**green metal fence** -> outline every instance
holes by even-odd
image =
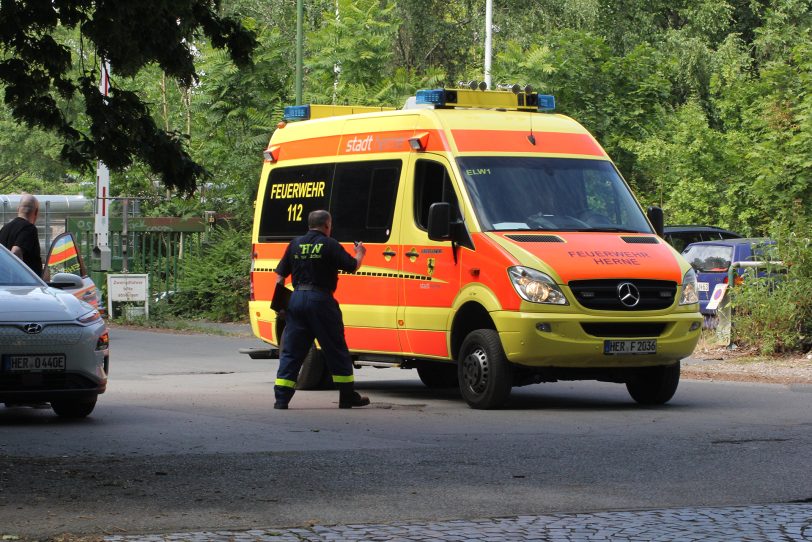
[[[106,273],[120,273],[125,269],[132,273],[148,273],[150,277],[150,292],[153,297],[169,291],[178,291],[178,282],[182,273],[182,259],[200,250],[207,230],[206,222],[198,218],[149,217],[133,217],[128,219],[126,242],[123,233],[123,220],[119,218],[109,218],[109,242],[112,258],[111,269],[106,272],[99,270],[99,261],[93,257],[94,240],[93,229],[95,220],[84,218],[68,218],[67,229],[75,235],[84,259],[91,271],[91,276],[98,286],[103,287],[106,283]]]

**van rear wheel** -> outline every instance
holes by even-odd
[[[307,355],[302,365],[297,382],[296,390],[322,390],[333,389],[332,376],[324,359],[323,353],[313,345]]]
[[[471,332],[465,339],[460,350],[458,364],[458,377],[461,394],[470,407],[478,409],[490,409],[499,407],[505,402],[510,393],[513,382],[513,370],[504,352],[497,331],[489,329],[481,329]]]
[[[638,403],[644,405],[660,405],[669,401],[675,393],[679,383],[680,375],[680,361],[673,364],[664,366],[648,367],[637,369],[631,379],[626,382],[627,389],[631,397]]]
[[[421,365],[417,367],[418,374],[421,380],[426,387],[433,389],[454,388],[458,387],[458,371],[455,365],[437,362],[431,364]]]

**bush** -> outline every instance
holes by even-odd
[[[744,287],[732,288],[731,295],[734,310],[733,321],[733,341],[740,346],[756,349],[765,355],[803,351],[808,351],[812,345],[812,240],[809,236],[810,226],[806,220],[801,220],[791,226],[785,223],[775,225],[772,229],[772,237],[776,239],[778,256],[787,266],[781,273],[772,273],[763,278],[746,277]]]
[[[171,296],[170,303],[173,313],[177,316],[196,319],[202,318],[220,321],[239,321],[247,319],[247,307],[249,295],[249,281],[251,244],[249,232],[225,228],[215,228],[209,236],[201,251],[185,258],[182,263],[182,271],[178,284],[178,291]]]

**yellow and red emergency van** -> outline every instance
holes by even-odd
[[[642,404],[662,404],[671,399],[679,383],[680,360],[691,354],[699,338],[702,318],[698,311],[695,274],[688,263],[661,238],[663,220],[660,208],[644,211],[604,150],[579,122],[552,112],[554,98],[530,92],[433,89],[420,91],[403,110],[305,105],[285,109],[288,122],[280,123],[267,148],[258,191],[253,232],[250,314],[254,335],[274,346],[280,343],[284,322],[270,307],[276,280],[274,270],[290,240],[306,232],[308,212],[327,208],[333,216],[333,236],[351,251],[353,241],[363,241],[368,250],[363,265],[356,273],[340,275],[336,297],[342,306],[347,343],[357,365],[414,367],[427,387],[459,386],[463,398],[474,408],[495,408],[504,403],[513,386],[561,380],[595,379],[625,384],[632,398]],[[300,375],[299,387],[316,386],[325,370],[315,345]]]

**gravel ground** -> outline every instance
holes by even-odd
[[[753,353],[727,349],[723,347],[708,347],[700,343],[691,358],[682,363],[682,378],[698,380],[718,380],[783,384],[812,384],[812,353],[767,358]]]

